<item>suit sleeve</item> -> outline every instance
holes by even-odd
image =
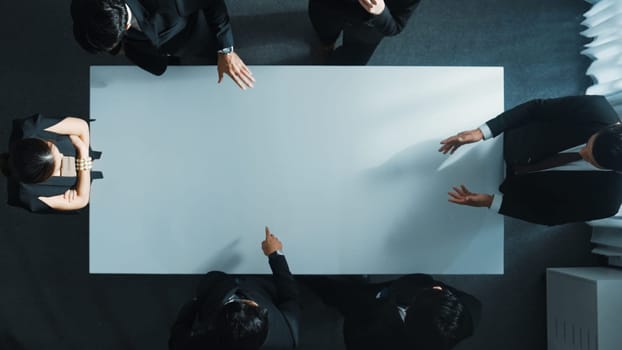
[[[123,49],[126,57],[135,64],[144,70],[157,76],[161,75],[166,71],[168,63],[168,58],[157,51],[157,49],[150,44],[145,42],[146,43],[137,43],[125,44]]]
[[[622,175],[609,171],[545,171],[526,175],[510,177],[499,188],[504,194],[500,212],[499,213],[539,224],[550,225],[586,221],[608,217],[616,214],[622,203]]]
[[[492,119],[486,122],[494,137],[508,130],[521,127],[531,122],[538,121],[551,121],[561,119],[568,121],[578,121],[583,122],[594,121],[599,122],[605,125],[614,123],[619,120],[615,111],[609,104],[603,96],[569,96],[552,99],[537,99],[526,102],[504,112]]]
[[[193,341],[193,336],[192,329],[196,315],[198,311],[198,302],[195,300],[191,300],[182,306],[174,323],[171,328],[171,332],[168,344],[170,350],[183,349],[187,348],[189,344]]]
[[[394,36],[402,32],[413,12],[421,0],[404,0],[406,1],[399,2],[392,6],[386,5],[384,11],[373,19],[374,27],[380,31],[384,36]]]
[[[555,225],[565,223],[564,214],[566,206],[563,201],[559,201],[550,194],[549,191],[541,191],[531,182],[523,184],[521,179],[513,179],[505,186],[503,197],[499,211],[500,214],[517,218],[526,221],[538,224],[549,225]]]
[[[269,261],[277,291],[277,300],[274,302],[285,317],[289,325],[294,344],[298,344],[299,334],[300,305],[299,302],[299,289],[297,283],[294,279],[289,269],[285,256],[276,253],[269,254]]]
[[[227,8],[224,0],[213,0],[211,1],[204,1],[205,5],[203,7],[208,24],[210,28],[215,34],[219,49],[230,47],[234,45],[233,33]]]

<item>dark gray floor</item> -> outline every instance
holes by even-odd
[[[181,303],[191,295],[198,276],[117,276],[88,274],[88,216],[38,216],[0,203],[0,275],[4,278],[0,288],[0,349],[165,349],[168,329]],[[579,35],[581,15],[589,5],[579,0],[469,0],[424,0],[402,35],[384,41],[369,64],[378,65],[505,66],[505,107],[536,97],[549,97],[583,93],[589,82],[584,74],[589,61],[578,54],[584,41]],[[11,119],[39,112],[49,115],[89,115],[89,64],[126,64],[125,59],[85,54],[73,41],[68,0],[0,1],[2,54],[0,58],[0,144],[6,144]],[[443,280],[479,297],[485,306],[482,322],[475,336],[460,345],[458,349],[546,349],[544,271],[546,267],[592,265],[599,263],[589,252],[589,228],[583,224],[548,228],[508,219],[506,223],[505,274],[501,276],[441,276]],[[248,64],[308,64],[310,47],[316,41],[305,12],[307,2],[300,0],[229,1],[239,52]],[[301,349],[341,349],[339,317],[306,290]],[[4,182],[0,180],[2,203],[6,197]],[[133,174],[128,174],[128,181],[134,181]]]

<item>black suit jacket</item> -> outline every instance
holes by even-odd
[[[406,349],[410,347],[407,331],[397,309],[397,305],[408,305],[414,296],[423,290],[438,286],[448,289],[457,297],[464,306],[465,323],[462,325],[465,338],[471,336],[480,319],[482,305],[475,297],[435,280],[431,276],[423,274],[413,274],[404,276],[393,282],[377,285],[372,285],[368,292],[358,298],[358,306],[347,311],[344,318],[344,336],[346,344],[349,350],[366,349]],[[377,297],[378,291],[383,291],[381,296]]]
[[[322,10],[322,18],[316,18],[316,21],[325,21],[329,23],[342,24],[344,17],[348,22],[361,23],[365,23],[370,27],[374,28],[383,36],[394,36],[402,32],[415,9],[419,4],[421,0],[385,0],[385,10],[379,15],[373,15],[367,12],[358,2],[358,0],[310,0],[310,7],[314,7]]]
[[[615,111],[603,96],[572,96],[545,100],[533,100],[506,111],[487,123],[494,137],[504,132],[504,158],[508,167],[507,176],[499,188],[503,195],[500,213],[535,223],[552,225],[605,218],[616,214],[622,203],[622,175],[611,171],[545,171],[513,176],[512,169],[513,165],[524,165],[538,162],[569,148],[586,143],[589,137],[604,127],[620,121]]]
[[[299,289],[290,271],[284,256],[273,253],[269,258],[269,263],[273,273],[272,281],[248,278],[236,277],[220,272],[209,272],[197,287],[197,298],[183,306],[172,328],[169,344],[169,349],[205,349],[210,346],[215,346],[214,338],[210,333],[210,323],[227,299],[238,289],[260,305],[268,310],[268,317],[269,329],[266,340],[260,349],[268,350],[293,349],[298,343],[300,308],[298,299]]]
[[[463,328],[465,336],[470,336],[479,322],[482,308],[481,304],[475,297],[435,280],[431,276],[423,274],[413,274],[404,276],[394,281],[380,284],[370,284],[345,278],[333,278],[317,276],[310,276],[304,277],[310,287],[321,296],[327,304],[337,309],[343,314],[344,320],[343,326],[344,340],[349,350],[386,349],[396,350],[401,349],[410,349],[408,340],[409,336],[398,310],[398,305],[409,305],[413,297],[423,290],[436,286],[441,286],[450,290],[460,301],[465,307]]]
[[[226,6],[224,0],[126,0],[140,27],[140,31],[135,29],[130,29],[123,41],[123,49],[127,57],[137,65],[155,75],[160,75],[165,72],[168,62],[168,56],[216,56],[216,51],[223,48],[233,46],[233,36]]]
[[[419,4],[421,0],[385,0],[385,10],[380,15],[376,16],[371,15],[370,23],[381,33],[386,36],[394,36],[402,32],[415,9]]]

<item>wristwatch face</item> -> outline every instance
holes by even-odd
[[[218,53],[223,54],[229,54],[233,52],[233,47],[226,47],[228,48],[224,48],[218,51]]]

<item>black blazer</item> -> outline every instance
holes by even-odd
[[[217,56],[216,50],[233,46],[233,36],[226,6],[224,0],[126,0],[140,27],[141,31],[131,28],[128,32],[122,43],[125,54],[129,59],[140,67],[156,75],[164,74],[168,64],[168,56]]]
[[[540,161],[569,148],[586,143],[589,137],[604,127],[620,121],[615,111],[603,96],[572,96],[545,100],[533,100],[513,108],[486,122],[494,136],[504,133],[504,156],[508,169],[506,178],[499,188],[503,195],[500,213],[534,223],[549,225],[591,220],[609,217],[617,213],[622,203],[622,175],[612,171],[549,171],[529,173],[517,176],[512,173],[513,165],[524,165]]]
[[[385,10],[378,16],[371,15],[370,23],[381,33],[386,36],[394,36],[402,32],[412,14],[421,1],[419,0],[385,0]]]
[[[464,306],[465,322],[461,325],[463,332],[463,339],[472,335],[480,320],[482,306],[478,299],[466,293],[446,285],[439,281],[435,281],[431,276],[423,274],[414,274],[404,276],[393,282],[382,284],[360,289],[367,290],[364,295],[354,296],[354,292],[350,293],[358,305],[348,309],[344,315],[344,337],[348,350],[365,349],[405,349],[409,347],[407,340],[408,336],[407,331],[397,309],[397,305],[408,305],[412,299],[419,291],[436,286],[441,286],[450,290],[460,301]],[[377,292],[381,292],[379,298]]]
[[[421,1],[419,0],[385,0],[385,10],[378,16],[370,14],[359,4],[357,0],[310,0],[310,6],[314,6],[324,10],[324,14],[322,20],[337,25],[342,25],[344,17],[347,21],[351,21],[357,23],[365,23],[369,26],[375,28],[378,32],[384,36],[394,36],[402,32],[412,14]]]
[[[206,275],[197,288],[197,298],[183,306],[172,328],[169,343],[169,349],[204,349],[208,346],[215,346],[214,338],[210,333],[210,322],[220,309],[225,301],[238,289],[255,301],[262,307],[267,308],[269,328],[266,340],[260,349],[268,350],[291,349],[298,345],[300,309],[298,298],[299,291],[297,284],[290,271],[284,256],[273,253],[269,258],[269,263],[274,276],[272,281],[231,276],[222,272],[211,272]]]

